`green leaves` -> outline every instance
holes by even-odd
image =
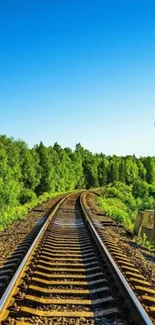
[[[104,199],[104,198],[99,197],[98,196],[97,201],[101,209],[105,214],[106,215],[110,217],[119,223],[123,224],[126,227],[131,230],[133,229],[133,215],[131,211],[130,212],[128,208],[120,199],[114,198],[113,199],[109,198]],[[132,215],[131,219],[130,216],[130,215]],[[135,218],[134,219],[135,221]]]
[[[29,149],[26,143],[20,140],[16,141],[1,134],[0,139],[0,202],[1,220],[0,224],[6,224],[15,219],[24,215],[25,206],[33,204],[38,200],[42,201],[41,197],[44,199],[48,199],[51,193],[71,191],[75,189],[84,189],[109,186],[104,193],[104,202],[107,210],[112,216],[116,215],[118,219],[126,222],[127,217],[125,213],[130,214],[130,220],[133,220],[136,209],[152,208],[154,204],[155,188],[155,157],[138,158],[130,155],[124,157],[114,156],[107,156],[103,153],[99,154],[95,154],[84,148],[79,143],[75,147],[75,151],[67,147],[63,149],[57,142],[52,146],[47,147],[41,142],[33,148]],[[10,216],[4,212],[8,209]]]
[[[136,218],[137,208],[136,202],[131,192],[131,187],[126,185],[119,182],[115,182],[114,184],[115,186],[110,185],[109,187],[105,188],[101,197],[97,198],[97,201],[100,207],[106,214],[108,216],[112,218],[126,227],[131,230],[133,229],[135,218]]]
[[[147,239],[147,235],[145,233],[141,235],[139,234],[135,239],[136,242],[143,247],[151,251],[155,251],[155,243],[150,241]]]

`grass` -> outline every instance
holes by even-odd
[[[155,251],[155,242],[149,241],[147,238],[146,234],[145,233],[141,235],[140,233],[138,236],[135,237],[136,244],[137,243],[143,247],[151,251]]]
[[[132,195],[130,187],[123,185],[122,188],[120,186],[116,187],[112,186],[105,188],[101,193],[96,199],[98,205],[101,211],[107,216],[119,223],[123,225],[123,226],[131,231],[133,231],[137,213],[138,209],[138,205],[136,200]],[[135,242],[145,248],[151,251],[155,251],[155,242],[149,241],[146,234],[140,234],[134,238]]]
[[[106,215],[113,219],[117,222],[123,225],[128,229],[131,231],[133,231],[136,214],[128,208],[128,206],[118,198],[109,198],[97,197],[96,199],[100,209]]]

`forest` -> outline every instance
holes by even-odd
[[[94,154],[80,145],[82,144],[76,144],[74,151],[69,148],[63,148],[57,143],[47,147],[41,142],[30,149],[24,141],[11,138],[1,134],[0,139],[0,230],[3,230],[8,224],[17,219],[23,218],[29,209],[38,204],[43,202],[59,192],[65,192],[79,189],[102,188],[107,188],[104,192],[104,208],[108,210],[112,205],[112,201],[107,200],[117,199],[117,204],[115,203],[115,210],[120,208],[119,204],[122,204],[123,193],[126,193],[126,202],[130,206],[129,213],[131,218],[136,211],[154,207],[155,181],[155,157],[142,157],[138,158],[132,154],[124,157],[115,155],[109,156],[102,153]],[[120,214],[120,211],[115,211],[116,214]]]

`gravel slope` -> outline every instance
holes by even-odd
[[[112,238],[115,238],[115,241],[122,250],[130,259],[137,267],[146,278],[152,285],[155,289],[155,253],[152,252],[148,250],[142,248],[140,245],[136,244],[135,239],[130,237],[123,228],[117,227],[112,227],[108,226],[105,230]],[[86,197],[86,200],[89,212],[91,216],[94,220],[105,221],[110,219],[104,216],[101,216],[101,211],[102,212],[96,202],[96,195],[92,193],[88,193]]]
[[[32,230],[35,224],[41,217],[45,215],[50,208],[63,196],[61,194],[53,199],[50,200],[41,205],[38,206],[31,210],[29,214],[26,216],[24,220],[16,221],[11,225],[6,228],[3,232],[0,232],[0,266],[1,266],[5,263],[7,259],[13,252],[22,241]]]

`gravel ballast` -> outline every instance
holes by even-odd
[[[124,228],[108,226],[105,230],[114,240],[120,248],[130,259],[145,277],[152,285],[152,288],[155,288],[155,253],[148,250],[144,248],[137,244],[134,237],[132,238],[128,235]],[[98,221],[102,222],[103,221],[111,220],[111,219],[103,215],[101,215],[102,213],[96,201],[96,195],[93,193],[88,193],[86,197],[86,200],[88,211],[92,219]]]
[[[37,221],[47,213],[49,209],[53,206],[59,201],[62,196],[63,195],[59,195],[54,198],[38,206],[31,210],[27,216],[22,220],[19,220],[14,222],[5,229],[4,231],[0,232],[0,267],[6,262],[9,257],[10,257],[17,247],[28,234],[30,234],[34,227]]]

